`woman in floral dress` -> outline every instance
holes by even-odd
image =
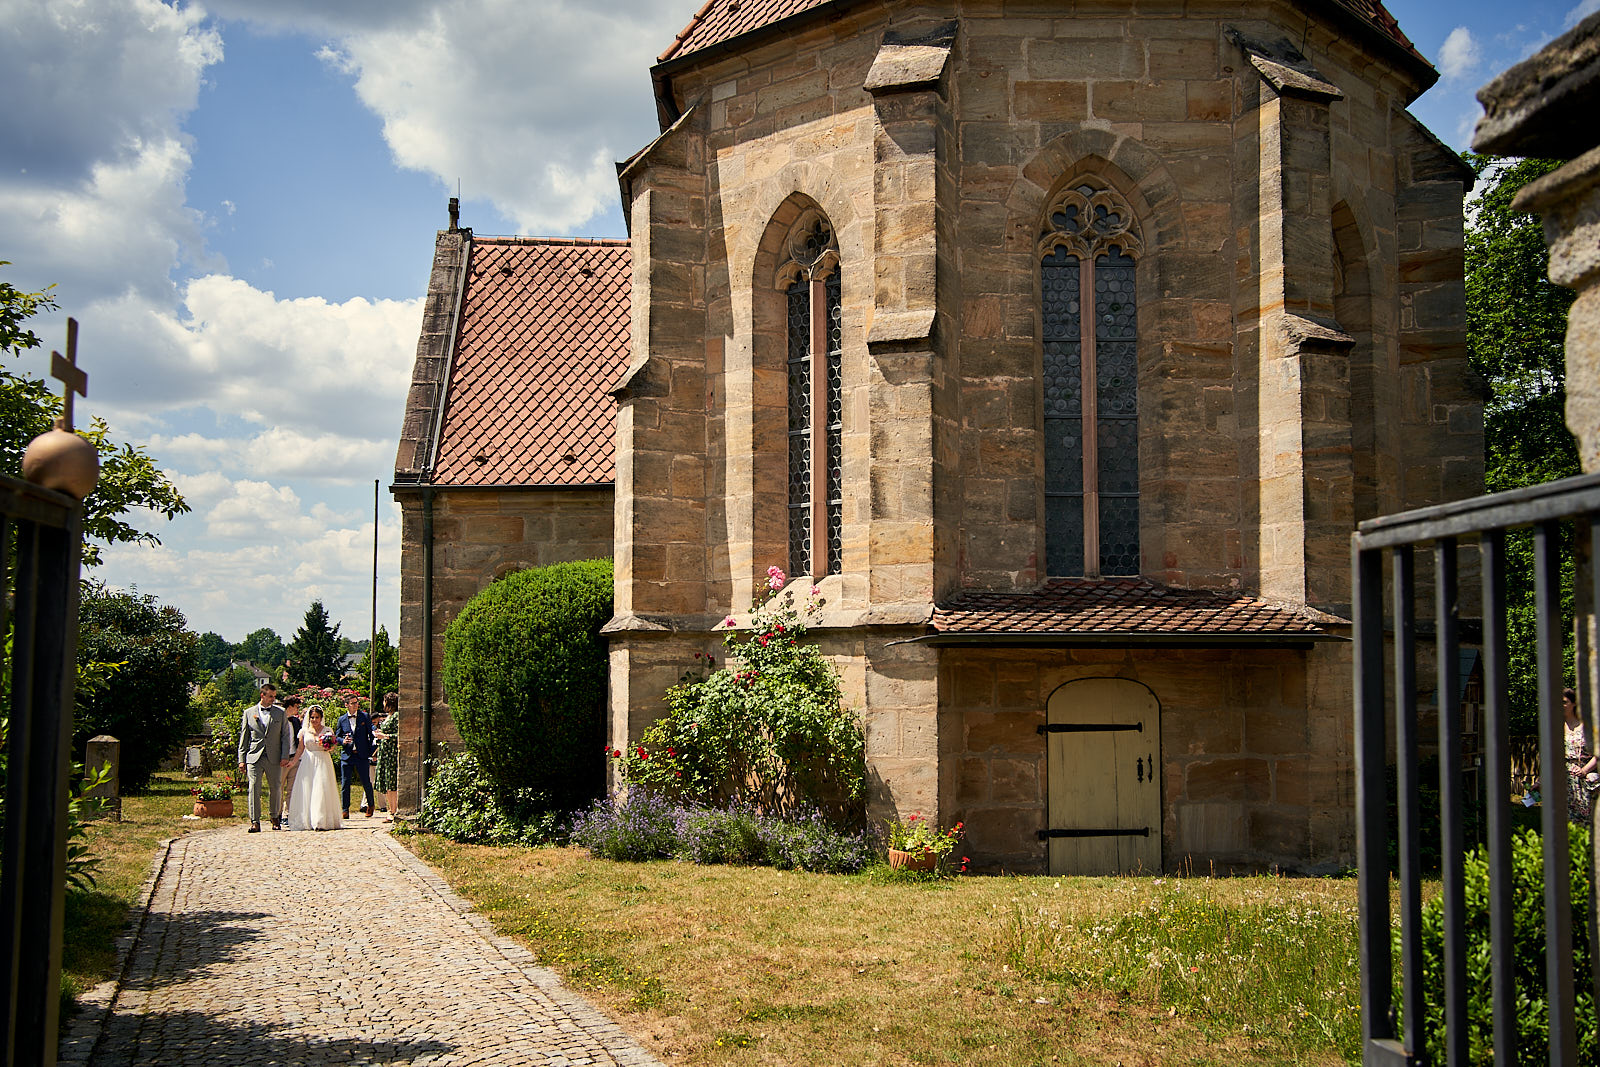
[[[384,719],[380,725],[378,734],[381,738],[377,753],[376,790],[385,796],[386,821],[393,822],[397,807],[397,769],[399,720],[398,693],[391,692],[385,695],[383,702]]]
[[[1563,694],[1563,704],[1565,719],[1565,756],[1569,780],[1568,796],[1569,818],[1572,822],[1587,825],[1591,817],[1597,766],[1597,761],[1578,712],[1575,691],[1568,687]]]

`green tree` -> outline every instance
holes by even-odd
[[[248,661],[265,671],[271,672],[283,664],[287,655],[286,647],[280,637],[271,628],[261,628],[248,634],[234,650],[234,658]]]
[[[289,675],[296,685],[335,686],[341,678],[339,640],[339,624],[331,625],[322,600],[313,601],[305,613],[302,626],[298,629],[287,651]]]
[[[377,696],[373,703],[378,705],[383,694],[397,690],[399,669],[398,650],[391,643],[386,627],[380,626],[377,632],[377,644],[374,652],[370,652],[361,659],[354,668],[361,678],[351,687],[367,696],[367,687],[372,676],[373,661],[376,660],[376,680]],[[370,645],[370,641],[362,643]]]
[[[160,604],[153,596],[123,592],[90,582],[81,595],[78,658],[80,671],[93,664],[119,664],[108,686],[78,686],[74,746],[81,755],[83,743],[97,734],[111,734],[122,742],[120,772],[123,789],[136,791],[147,785],[161,761],[201,725],[190,710],[189,688],[197,657],[198,638],[187,629],[185,616],[174,606]]]
[[[160,544],[158,536],[131,523],[129,515],[151,513],[169,519],[191,510],[175,487],[144,450],[112,440],[106,422],[95,417],[88,428],[77,431],[94,445],[100,457],[99,481],[84,503],[84,565],[96,566],[102,544],[131,543]],[[22,456],[31,439],[50,429],[61,410],[61,400],[45,381],[0,366],[0,473],[20,477]],[[8,283],[0,282],[0,354],[15,356],[44,342],[23,324],[35,314],[59,309],[49,289],[32,293],[20,291]]]
[[[239,666],[228,669],[213,683],[226,704],[230,706],[246,706],[256,703],[259,698],[259,689],[256,677],[248,667]]]
[[[198,642],[198,676],[203,680],[229,668],[233,653],[233,646],[215,632],[208,631],[200,636]]]
[[[1548,281],[1548,252],[1538,217],[1513,210],[1512,203],[1518,190],[1561,165],[1560,161],[1528,159],[1506,161],[1470,154],[1464,158],[1480,178],[1480,190],[1469,205],[1465,247],[1467,319],[1472,360],[1490,388],[1485,413],[1485,482],[1487,491],[1496,492],[1581,474],[1577,445],[1564,422],[1565,392],[1564,339],[1567,313],[1576,293]],[[1507,587],[1511,724],[1513,732],[1534,733],[1538,709],[1532,543],[1531,534],[1525,530],[1508,534]],[[1566,674],[1572,677],[1573,557],[1569,542],[1561,547]]]

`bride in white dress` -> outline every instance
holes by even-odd
[[[333,731],[325,726],[322,709],[314,705],[306,712],[306,720],[300,731],[294,761],[300,765],[289,809],[289,829],[294,830],[325,830],[341,828],[342,824],[338,781],[329,750],[323,746],[322,739],[334,737]]]

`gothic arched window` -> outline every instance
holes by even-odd
[[[842,470],[841,286],[837,246],[831,226],[819,213],[811,212],[799,219],[786,245],[788,256],[779,273],[779,283],[787,297],[788,497],[789,573],[819,576],[840,572],[842,559]]]
[[[1133,576],[1140,572],[1135,262],[1142,249],[1127,202],[1106,186],[1082,181],[1058,194],[1047,212],[1038,247],[1041,269],[1045,456],[1046,562],[1048,576]]]

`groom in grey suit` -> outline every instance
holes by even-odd
[[[289,763],[295,747],[283,709],[276,705],[276,688],[269,680],[261,687],[259,703],[243,712],[238,749],[239,771],[244,772],[248,766],[248,804],[251,833],[259,832],[261,820],[261,786],[264,779],[269,786],[271,822],[274,830],[280,829],[282,771]]]

